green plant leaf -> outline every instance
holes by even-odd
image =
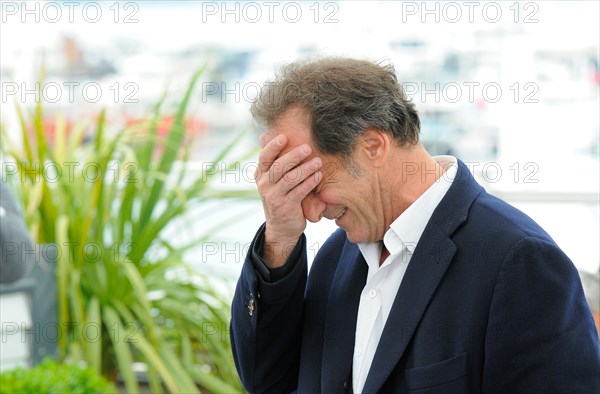
[[[89,300],[87,310],[87,325],[83,331],[88,343],[87,349],[88,351],[87,356],[88,364],[92,369],[98,373],[101,373],[102,331],[102,323],[100,309],[100,303],[97,297],[91,297]],[[93,335],[97,334],[98,336],[91,337],[89,330],[90,326],[93,330]]]
[[[204,67],[194,73],[179,107],[174,123],[169,132],[167,142],[157,170],[163,173],[169,173],[177,154],[185,133],[184,116],[192,93],[199,78],[204,71]],[[156,181],[152,187],[149,198],[143,207],[142,214],[140,219],[142,229],[147,222],[151,218],[165,182]]]
[[[140,393],[137,380],[132,369],[133,358],[128,343],[124,341],[124,336],[127,332],[124,327],[117,313],[108,305],[103,305],[103,315],[109,330],[109,337],[113,343],[120,374],[122,375],[126,388],[129,393]]]

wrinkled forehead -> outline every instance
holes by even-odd
[[[284,154],[297,147],[303,144],[309,144],[313,149],[313,155],[318,151],[311,136],[308,111],[301,107],[297,106],[293,106],[288,109],[267,127],[265,134],[265,144],[279,135],[284,135],[288,138],[288,143],[281,153]]]

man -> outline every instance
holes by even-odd
[[[600,358],[598,338],[575,266],[542,228],[521,212],[484,191],[461,161],[449,156],[431,157],[419,143],[420,124],[417,112],[400,87],[392,67],[348,58],[330,58],[287,65],[275,81],[266,85],[252,108],[253,117],[267,128],[260,138],[262,148],[255,177],[267,220],[253,241],[238,283],[232,309],[231,337],[236,365],[245,388],[252,393],[382,393],[553,392],[588,393],[600,391]],[[307,276],[305,229],[307,219],[315,223],[324,217],[335,220],[339,228],[320,249]]]

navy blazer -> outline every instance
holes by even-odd
[[[362,393],[560,393],[600,393],[600,350],[598,337],[576,268],[545,231],[525,214],[488,193],[474,180],[465,164],[459,161],[457,176],[428,223],[417,245],[397,294],[377,349]],[[289,274],[274,283],[265,282],[256,272],[250,257],[245,261],[232,305],[231,337],[235,363],[244,386],[250,393],[351,393],[353,352],[359,299],[366,281],[367,266],[357,246],[346,239],[345,232],[339,228],[318,251],[308,278],[305,250]]]

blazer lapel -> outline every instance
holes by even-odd
[[[385,381],[399,362],[406,349],[431,298],[434,294],[456,251],[456,245],[435,226],[430,226],[422,236],[428,241],[419,243],[412,257],[395,299],[380,339],[364,388],[363,393],[377,393]]]
[[[322,365],[321,382],[321,392],[326,393],[343,392],[344,382],[348,379],[352,366],[357,316],[360,296],[366,282],[368,267],[356,244],[346,242],[335,273],[327,302]]]

